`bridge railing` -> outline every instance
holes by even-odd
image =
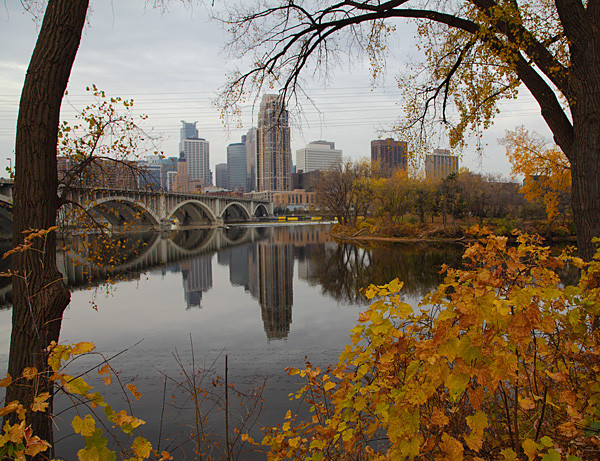
[[[100,187],[88,187],[79,186],[70,188],[75,191],[88,191],[94,193],[121,195],[134,194],[145,194],[157,196],[186,197],[184,198],[221,198],[247,202],[271,203],[269,200],[250,198],[252,197],[246,197],[232,193],[211,192],[199,193],[191,193],[171,191],[158,190],[138,188],[121,188],[117,189]]]

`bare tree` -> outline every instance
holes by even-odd
[[[372,189],[370,181],[371,175],[370,164],[364,162],[347,162],[323,173],[317,187],[317,202],[320,208],[337,217],[341,225],[356,226],[358,217],[366,215],[372,205],[371,194]]]

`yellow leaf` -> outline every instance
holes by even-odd
[[[25,454],[33,457],[42,452],[46,451],[46,450],[52,446],[47,442],[43,440],[36,436],[29,438],[26,447]]]
[[[465,440],[468,446],[472,449],[478,451],[481,449],[483,442],[483,434],[485,429],[488,425],[488,420],[486,414],[480,411],[479,411],[473,416],[466,416],[467,423],[471,429],[471,433],[467,436],[465,436]]]
[[[256,443],[253,438],[249,436],[250,435],[244,433],[244,434],[241,435],[241,440],[245,442],[251,443],[252,444],[256,444]]]
[[[50,395],[48,392],[44,392],[35,397],[34,401],[31,406],[31,410],[34,412],[41,411],[45,411],[49,404],[45,401],[49,399]]]
[[[358,321],[362,323],[369,321],[369,317],[363,313],[359,313]]]
[[[0,409],[0,417],[6,416],[5,415],[15,411],[21,406],[18,401],[12,401]]]
[[[439,446],[446,456],[446,459],[451,459],[454,461],[462,461],[464,449],[462,444],[457,440],[444,432],[441,439]]]
[[[301,439],[299,435],[298,437],[292,438],[288,440],[289,445],[293,448],[295,448],[299,446],[300,445],[300,441]]]
[[[148,458],[152,449],[151,444],[145,438],[138,436],[134,441],[132,445],[133,450],[135,455],[139,458]]]
[[[413,307],[410,305],[406,303],[398,303],[395,308],[390,309],[390,313],[396,317],[401,318],[405,318],[414,313]]]
[[[95,428],[95,421],[90,415],[86,415],[84,419],[78,416],[73,417],[72,426],[76,433],[78,433],[85,437],[93,435]]]
[[[127,433],[131,433],[131,430],[145,423],[144,421],[133,416],[126,415],[128,414],[123,410],[115,414],[114,418],[112,421],[116,426],[120,426],[123,431]]]
[[[522,445],[524,452],[530,461],[531,461],[535,460],[536,456],[538,450],[537,443],[531,439],[527,438],[522,444]]]
[[[10,375],[8,373],[7,376],[1,380],[0,381],[0,387],[6,387],[10,385],[12,381],[12,379]]]
[[[160,461],[164,461],[171,460],[174,458],[166,451],[162,451],[161,454],[161,458],[158,460]]]
[[[85,353],[93,351],[95,348],[95,346],[93,342],[79,342],[74,345],[72,349],[72,355]]]
[[[504,456],[504,461],[515,461],[518,459],[516,454],[513,449],[507,448],[502,450],[501,450],[500,454]]]
[[[335,387],[335,383],[331,382],[326,382],[323,387],[325,391],[328,391]]]
[[[446,385],[453,399],[455,399],[464,392],[470,380],[470,376],[467,374],[454,370],[446,380]]]
[[[25,435],[25,421],[21,421],[20,424],[9,425],[8,423],[5,424],[4,429],[7,435],[9,440],[14,443],[21,443]]]

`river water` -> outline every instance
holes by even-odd
[[[98,354],[82,357],[69,366],[70,375],[87,371],[107,358],[116,375],[108,388],[94,369],[87,374],[87,381],[100,391],[117,411],[124,409],[146,421],[140,432],[157,448],[170,450],[176,459],[195,459],[196,412],[189,383],[193,380],[208,393],[199,395],[202,426],[213,442],[223,443],[225,423],[222,380],[225,375],[225,355],[228,359],[227,374],[236,391],[247,393],[263,383],[262,403],[252,407],[254,400],[246,397],[240,406],[235,391],[229,392],[231,439],[235,436],[233,429],[244,416],[243,408],[255,408],[243,428],[260,440],[260,428],[280,423],[289,408],[306,416],[306,409],[288,397],[302,385],[298,378],[286,375],[285,367],[302,367],[306,358],[322,367],[335,363],[366,303],[359,289],[371,283],[383,284],[397,277],[405,282],[405,300],[414,305],[442,279],[438,272],[441,264],[459,265],[463,247],[388,244],[367,248],[337,243],[328,236],[328,225],[301,225],[293,226],[248,227],[163,233],[138,233],[133,236],[116,238],[100,255],[105,265],[101,269],[85,259],[85,255],[100,244],[91,236],[75,241],[58,255],[59,264],[73,290],[71,303],[64,316],[61,338],[63,342],[94,341]],[[73,409],[72,401],[58,396],[55,410],[57,457],[76,460],[76,449],[83,447],[83,439],[71,433],[70,422],[76,410],[86,415],[86,408]],[[10,309],[0,310],[0,360],[6,364],[10,331]],[[133,382],[142,395],[138,402],[123,386]],[[264,454],[243,451],[237,459],[265,459]],[[129,442],[110,438],[111,445]],[[109,277],[111,284],[101,284]]]

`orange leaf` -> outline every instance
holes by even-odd
[[[1,380],[0,381],[0,387],[6,387],[10,385],[12,381],[12,379],[10,375],[8,373],[7,376]]]
[[[24,377],[28,380],[31,380],[37,375],[38,371],[36,367],[28,367],[23,370],[22,375]]]
[[[136,400],[139,400],[142,394],[139,391],[138,393],[137,387],[133,384],[127,384],[126,386],[129,391],[135,396]]]
[[[36,436],[35,436],[28,440],[26,451],[25,449],[25,454],[31,456],[35,456],[39,453],[43,452],[52,446],[49,443],[43,440]]]

